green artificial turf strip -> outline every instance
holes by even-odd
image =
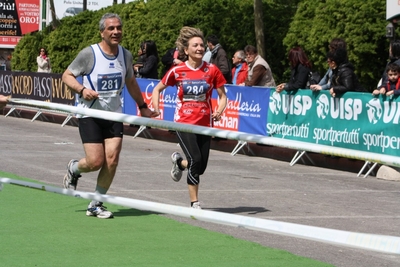
[[[237,239],[230,236],[178,222],[160,215],[140,211],[116,205],[106,205],[109,210],[113,211],[116,218],[112,219],[99,219],[85,215],[88,200],[12,185],[5,184],[0,194],[0,266],[152,266],[172,267],[185,266],[216,266],[221,267],[243,266],[296,267],[303,266],[312,267],[333,266],[328,264],[297,256],[285,251],[264,247],[256,243]],[[0,177],[5,177],[22,180],[28,180],[8,173],[0,172]]]

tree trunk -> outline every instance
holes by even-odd
[[[113,0],[113,5],[114,5],[118,4],[118,0]]]
[[[87,0],[83,0],[83,11],[86,11],[87,9]]]
[[[264,32],[263,17],[262,0],[254,0],[254,19],[255,19],[254,23],[255,29],[256,45],[258,52],[258,53],[261,57],[265,58],[265,43]]]

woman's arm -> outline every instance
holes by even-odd
[[[213,112],[212,117],[214,121],[219,121],[223,112],[224,111],[227,104],[227,98],[224,86],[222,86],[216,89],[219,96],[219,100],[218,104],[217,111]]]
[[[48,64],[48,62],[44,59],[42,57],[38,56],[37,59],[37,63],[40,68],[45,68]]]
[[[292,75],[293,75],[290,80],[285,86],[284,89],[287,91],[295,90],[300,89],[306,89],[306,87],[310,70],[309,68],[301,64],[300,63],[297,67],[297,68]]]
[[[332,87],[334,92],[337,94],[341,94],[346,92],[349,91],[355,91],[356,88],[354,88],[354,73],[352,70],[348,69],[346,69],[339,73],[339,80],[338,78],[339,84]]]
[[[152,106],[157,117],[158,116],[160,115],[159,107],[160,93],[168,87],[165,85],[160,81],[153,90],[152,95]]]

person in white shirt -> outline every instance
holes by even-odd
[[[145,117],[155,117],[155,113],[148,109],[134,75],[132,66],[133,60],[131,52],[119,45],[122,38],[122,20],[117,14],[107,13],[100,20],[100,25],[101,42],[90,46],[83,49],[65,71],[62,76],[63,82],[79,95],[78,107],[117,112],[122,112],[122,106],[121,95],[124,85],[137,104],[141,115]],[[79,130],[85,152],[85,157],[79,160],[73,159],[68,162],[67,173],[64,177],[63,184],[65,188],[75,189],[82,173],[99,171],[95,192],[99,194],[106,194],[114,178],[119,160],[119,155],[122,147],[123,123],[78,115],[79,123]],[[112,218],[113,214],[104,207],[101,202],[91,201],[85,215],[101,218]],[[82,76],[83,83],[78,82],[76,76]]]

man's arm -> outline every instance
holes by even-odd
[[[258,84],[261,80],[265,72],[265,67],[261,65],[258,65],[254,67],[252,76],[251,80],[246,80],[245,83],[246,86],[251,86],[258,85]]]
[[[66,69],[63,74],[62,76],[62,80],[70,89],[76,93],[80,94],[83,87],[83,85],[77,81],[76,76],[68,69]]]
[[[94,63],[94,55],[92,49],[89,47],[82,49],[77,56],[68,67],[64,72],[62,76],[62,80],[71,90],[85,98],[86,100],[90,100],[98,97],[98,93],[93,90],[83,90],[84,86],[77,81],[76,77],[84,75],[90,72],[93,67]]]
[[[159,115],[152,111],[147,107],[147,106],[146,102],[144,100],[139,86],[134,76],[131,77],[126,79],[126,86],[129,93],[139,107],[141,116],[146,117],[154,117]]]

